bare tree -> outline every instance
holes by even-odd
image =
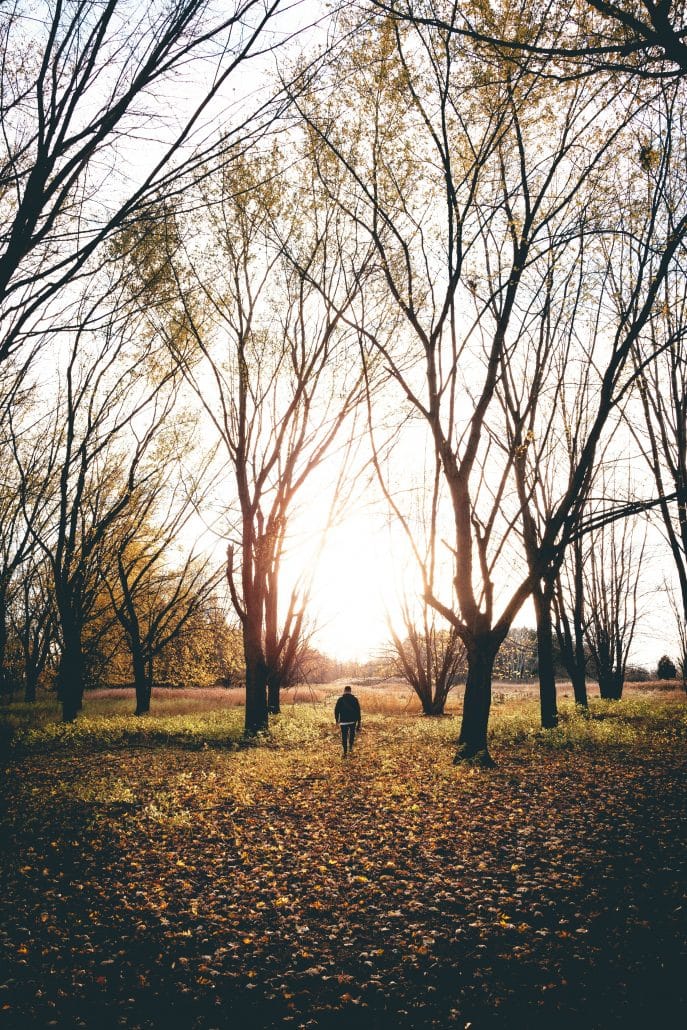
[[[638,373],[637,386],[643,419],[637,417],[635,407],[628,409],[627,423],[646,461],[654,482],[663,532],[669,547],[677,579],[677,591],[671,595],[671,604],[678,620],[680,639],[684,636],[687,618],[687,298],[684,287],[684,267],[680,264],[665,283],[661,303],[634,351],[635,367]],[[657,151],[654,160],[660,160]]]
[[[555,580],[553,600],[554,622],[555,632],[561,659],[570,679],[576,704],[585,710],[588,706],[586,683],[587,659],[584,640],[585,608],[586,610],[583,572],[584,564],[582,541],[579,537],[572,540],[567,550],[565,561]]]
[[[465,648],[454,626],[440,627],[435,613],[425,605],[422,621],[413,616],[406,605],[403,610],[404,638],[389,625],[393,647],[392,663],[396,673],[409,684],[421,702],[423,713],[428,716],[438,716],[443,714],[448,696],[464,668]]]
[[[588,539],[583,573],[587,602],[587,616],[585,624],[585,637],[597,677],[601,698],[618,701],[622,696],[626,668],[640,612],[638,607],[642,563],[646,542],[646,528],[637,542],[637,521],[626,519],[602,525],[599,531]]]
[[[238,160],[209,182],[194,220],[198,234],[180,232],[184,251],[168,255],[177,286],[178,323],[171,322],[167,303],[156,322],[200,400],[228,460],[226,509],[237,496],[238,519],[227,550],[227,578],[233,604],[242,626],[246,669],[246,731],[251,734],[266,728],[269,710],[279,711],[279,691],[297,660],[304,633],[308,583],[297,584],[284,599],[282,585],[282,561],[288,541],[289,517],[302,486],[322,462],[361,396],[356,333],[346,328],[343,316],[358,295],[360,273],[346,247],[343,221],[335,205],[323,206],[316,180],[295,182],[277,151],[267,156]]]
[[[142,5],[132,0],[85,0],[79,3],[13,0],[0,11],[0,116],[3,128],[0,144],[0,305],[3,327],[0,339],[0,362],[20,345],[28,329],[46,315],[46,307],[76,277],[83,274],[98,246],[116,229],[136,215],[160,192],[169,195],[180,188],[180,173],[199,169],[208,152],[217,147],[220,134],[208,134],[208,122],[229,80],[250,57],[272,43],[262,34],[281,7],[281,0],[242,0],[214,7],[205,0],[184,0],[171,4],[157,0]],[[238,119],[225,118],[223,140],[235,131],[244,138],[257,129],[260,120],[246,104]],[[151,98],[173,95],[171,103]],[[195,79],[198,88],[179,87]]]
[[[166,369],[160,355],[153,355],[150,342],[136,340],[134,323],[122,315],[121,298],[115,289],[99,321],[94,321],[94,312],[104,307],[104,296],[97,294],[85,302],[80,323],[74,330],[65,369],[48,401],[51,411],[44,417],[36,445],[43,450],[39,481],[36,487],[35,459],[25,460],[26,448],[16,447],[16,459],[21,474],[19,498],[30,533],[50,566],[60,646],[58,686],[65,721],[73,721],[81,705],[84,686],[83,632],[99,592],[99,557],[117,520],[129,509],[142,460],[173,403],[173,368],[167,358]],[[36,492],[45,499],[46,513],[39,524],[32,516],[31,507]],[[157,382],[151,382],[149,377],[154,368]]]
[[[477,3],[442,2],[438,0],[372,0],[371,6],[384,14],[413,24],[431,26],[468,40],[492,61],[506,59],[527,63],[557,80],[609,72],[654,79],[673,79],[687,74],[687,56],[685,6],[665,0],[640,0],[636,3],[619,0],[582,0],[574,5],[548,0],[533,3],[528,0],[498,8]]]
[[[155,660],[204,606],[222,574],[208,568],[208,559],[189,551],[184,558],[179,552],[179,539],[194,510],[186,498],[180,475],[174,476],[172,453],[165,446],[151,456],[149,473],[142,476],[143,484],[134,490],[127,512],[118,521],[109,537],[100,572],[114,611],[125,633],[131,654],[136,698],[136,715],[146,714],[150,709]]]
[[[13,594],[10,615],[11,632],[21,658],[24,700],[31,703],[36,700],[38,684],[49,663],[52,650],[56,642],[56,616],[47,563],[33,555],[23,563],[17,587]]]
[[[669,585],[665,583],[664,588],[668,597],[670,606],[674,619],[678,637],[679,655],[677,663],[684,691],[687,691],[687,622],[685,622],[682,599],[677,596],[675,590]]]
[[[487,737],[493,663],[514,617],[539,580],[552,582],[580,517],[587,488],[611,413],[627,390],[626,367],[633,343],[651,315],[662,283],[685,236],[685,204],[676,205],[665,187],[678,153],[668,146],[642,217],[618,208],[618,170],[628,199],[639,200],[640,161],[631,153],[635,120],[649,107],[611,82],[568,83],[552,103],[546,80],[509,63],[485,76],[479,57],[449,31],[395,21],[364,25],[359,50],[348,46],[338,65],[323,69],[314,94],[297,102],[309,130],[348,176],[349,192],[341,205],[376,248],[378,273],[374,286],[393,297],[406,322],[406,332],[392,343],[373,340],[405,400],[429,426],[454,516],[454,599],[427,594],[428,601],[459,631],[467,650],[468,674],[457,760],[477,758],[489,764]],[[520,360],[520,318],[551,267],[550,254],[562,252],[584,233],[589,234],[587,286],[595,284],[594,308],[604,310],[603,331],[587,345],[596,369],[596,388],[574,466],[563,481],[527,561],[517,550],[514,529],[524,512],[514,475],[520,441],[494,464],[505,430],[495,405],[501,375]],[[611,268],[623,250],[635,274],[622,284],[622,314],[616,315]],[[662,91],[650,116],[668,122],[674,98]],[[578,334],[589,334],[588,306],[581,305],[576,316]],[[542,393],[542,384],[529,375],[523,405]],[[477,298],[477,312],[469,323],[464,316]],[[325,183],[330,171],[322,159],[319,170]],[[544,311],[531,309],[541,322]]]

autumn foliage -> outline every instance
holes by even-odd
[[[488,772],[450,764],[457,720],[368,714],[355,757],[343,762],[328,698],[295,706],[274,720],[273,736],[251,747],[239,745],[240,709],[193,716],[162,717],[138,743],[105,731],[109,716],[49,735],[49,729],[18,734],[5,767],[4,889],[0,897],[1,948],[0,1023],[7,1026],[368,1027],[587,1027],[679,1025],[684,1008],[684,844],[685,704],[677,693],[657,700],[635,696],[617,705],[598,702],[586,720],[564,706],[562,725],[554,731],[538,731],[535,703],[502,699],[495,714],[492,746],[499,767]],[[224,719],[225,744],[212,731]]]

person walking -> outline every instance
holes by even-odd
[[[335,708],[335,720],[341,729],[343,753],[344,758],[353,751],[356,729],[361,730],[361,708],[358,700],[352,692],[351,686],[347,685],[344,689],[344,693],[338,698]]]

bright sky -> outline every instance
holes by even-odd
[[[390,531],[379,527],[367,514],[353,512],[342,524],[331,529],[315,574],[313,605],[317,624],[316,643],[321,650],[335,658],[364,661],[378,653],[389,637],[385,616],[386,611],[394,612],[397,607],[396,585],[399,571],[394,560],[394,545]],[[400,558],[401,548],[397,539],[396,550]]]

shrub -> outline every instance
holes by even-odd
[[[657,678],[663,680],[671,680],[676,678],[677,672],[675,664],[667,655],[663,655],[659,660],[657,668]]]

